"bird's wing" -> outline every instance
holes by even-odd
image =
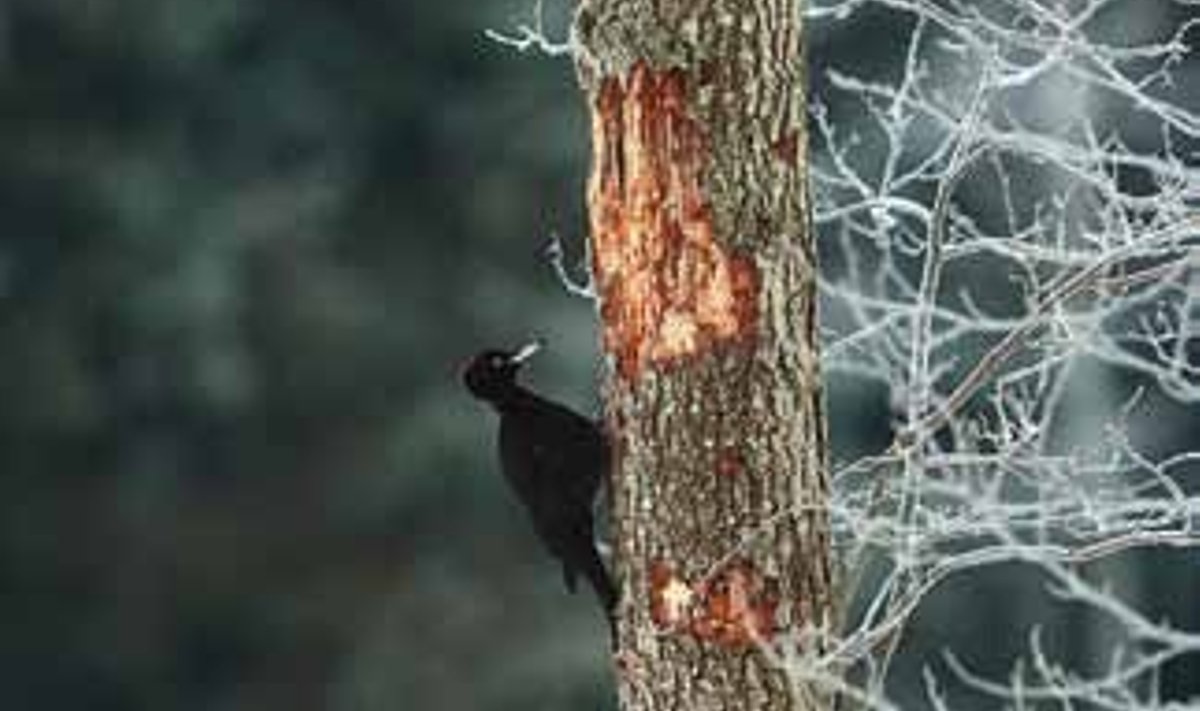
[[[608,442],[602,430],[593,422],[565,408],[561,408],[556,416],[546,418],[538,424],[545,429],[538,442],[554,443],[538,448],[539,456],[543,458],[538,467],[541,476],[555,479],[555,485],[564,489],[566,498],[573,506],[591,510],[601,483],[608,473],[611,459]]]
[[[602,432],[594,423],[560,406],[550,404],[539,407],[536,412],[512,419],[502,424],[501,441],[502,459],[506,476],[524,503],[533,510],[534,515],[546,522],[559,517],[578,518],[580,510],[590,511],[602,478],[608,470],[610,456],[607,442]]]

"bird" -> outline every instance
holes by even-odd
[[[566,589],[574,594],[580,575],[588,581],[602,605],[615,647],[617,589],[602,561],[594,536],[593,506],[601,484],[608,476],[612,456],[608,439],[600,424],[564,406],[542,397],[517,382],[517,375],[528,359],[541,348],[541,341],[535,340],[516,350],[486,349],[474,356],[462,370],[462,382],[473,397],[491,406],[499,415],[499,452],[502,474],[530,516],[535,534],[561,566]]]

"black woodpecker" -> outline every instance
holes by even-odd
[[[514,352],[494,349],[482,351],[470,361],[462,372],[463,382],[473,396],[491,405],[499,414],[499,452],[503,474],[530,515],[536,534],[554,557],[561,563],[565,585],[573,594],[580,574],[589,582],[603,606],[615,642],[614,611],[618,593],[601,560],[593,536],[593,505],[600,485],[609,472],[611,457],[607,437],[597,423],[559,404],[543,398],[517,383],[516,376],[527,359],[541,346],[535,341]]]

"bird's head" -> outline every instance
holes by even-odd
[[[541,348],[541,341],[535,340],[515,351],[491,349],[480,352],[465,366],[462,372],[463,383],[474,396],[482,400],[495,402],[504,398],[506,394],[511,393],[515,385],[516,375],[527,359]]]

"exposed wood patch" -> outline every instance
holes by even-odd
[[[689,617],[694,594],[690,586],[678,578],[668,563],[660,560],[653,563],[650,569],[650,606],[651,618],[658,627],[666,629],[683,627]]]
[[[738,559],[728,563],[714,574],[699,582],[688,584],[663,561],[653,562],[650,572],[650,602],[651,618],[660,629],[689,635],[698,640],[733,649],[749,647],[757,641],[769,639],[777,631],[780,600],[778,580],[762,575],[748,560]]]
[[[777,630],[777,612],[780,600],[778,581],[763,575],[747,560],[736,560],[721,569],[702,586],[701,592],[704,602],[703,614],[699,615],[693,625],[693,632],[697,637],[726,647],[739,648],[750,646],[757,640],[768,640]]]
[[[648,367],[706,354],[720,344],[753,337],[757,318],[758,275],[750,260],[729,250],[717,240],[702,175],[711,158],[708,144],[698,124],[688,115],[687,75],[680,69],[656,70],[638,62],[625,82],[615,76],[604,79],[595,99],[592,127],[595,161],[589,187],[594,269],[602,300],[605,348],[616,357],[618,375],[630,381]]]

